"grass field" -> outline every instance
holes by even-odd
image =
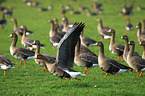
[[[4,29],[0,29],[0,54],[6,56],[15,64],[14,68],[7,71],[5,76],[3,76],[3,70],[0,70],[0,96],[34,96],[32,95],[41,96],[39,95],[46,96],[77,96],[107,96],[105,95],[112,96],[145,96],[145,84],[144,80],[145,74],[138,78],[136,72],[119,74],[118,80],[115,75],[109,75],[106,79],[101,78],[107,73],[103,72],[98,66],[89,70],[89,74],[85,77],[81,76],[77,77],[83,80],[81,83],[77,81],[73,80],[72,81],[68,80],[61,79],[47,72],[42,71],[43,68],[37,65],[34,60],[28,60],[26,66],[23,65],[19,66],[20,61],[11,56],[10,51],[10,46],[13,39],[7,37],[14,32],[13,29],[14,24],[11,20],[11,18],[6,17],[7,21],[7,25]],[[78,6],[80,4],[83,6],[89,7],[93,12],[93,7],[90,6],[93,5],[93,2],[89,0],[79,0],[75,1],[69,0],[32,0],[37,1],[41,3],[41,7],[47,8],[47,6],[52,4],[55,8],[53,10],[44,12],[38,12],[38,7],[30,7],[26,6],[22,0],[7,0],[0,5],[2,6],[9,6],[13,7],[13,14],[12,18],[16,18],[18,22],[18,26],[26,25],[28,29],[33,31],[35,34],[27,37],[38,40],[47,45],[45,49],[41,49],[41,53],[49,54],[56,57],[57,49],[52,50],[52,46],[49,41],[49,32],[51,24],[46,21],[51,19],[58,18],[60,24],[62,18],[60,12],[60,6],[61,4],[65,5],[70,4],[75,10],[79,11]],[[136,44],[135,51],[142,55],[142,50],[143,50],[142,46],[137,46],[138,41],[136,33],[137,29],[134,30],[135,34],[130,33],[132,32],[127,33],[125,29],[126,21],[125,16],[118,16],[118,12],[122,10],[120,6],[124,3],[130,6],[131,2],[126,2],[126,0],[98,0],[98,3],[103,3],[102,9],[105,11],[101,14],[96,16],[87,16],[85,11],[78,15],[71,15],[68,11],[65,16],[69,19],[70,22],[84,22],[86,25],[84,29],[84,35],[89,37],[99,42],[100,38],[97,28],[98,22],[96,22],[96,18],[101,18],[104,25],[109,27],[115,29],[116,33],[116,42],[124,45],[126,43],[122,40],[119,38],[124,35],[128,35],[129,40],[134,40]],[[143,6],[145,0],[133,0],[134,4],[133,15],[130,16],[131,22],[135,27],[138,22],[142,22],[143,19],[145,19],[145,11],[138,11],[136,6]],[[110,58],[117,60],[117,56],[109,52],[109,44],[108,40],[103,40],[105,48],[105,55]],[[95,46],[93,47],[89,47],[89,49],[98,55],[99,48]],[[78,71],[83,72],[85,69],[74,64],[73,70],[74,69]],[[16,45],[23,47],[19,39]],[[126,65],[125,61],[118,61],[123,64]],[[0,19],[2,16],[0,11],[0,13]]]

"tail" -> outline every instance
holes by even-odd
[[[93,66],[91,67],[99,66],[99,64],[93,64]]]
[[[104,36],[104,39],[107,39],[113,37],[111,36]]]
[[[120,73],[127,72],[132,73],[132,72],[126,69],[121,69],[116,73]]]

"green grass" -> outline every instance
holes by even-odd
[[[0,54],[7,56],[15,65],[15,68],[10,69],[6,72],[6,76],[3,76],[3,70],[0,70],[0,96],[16,96],[16,95],[20,96],[27,95],[31,96],[35,95],[37,96],[44,95],[48,96],[49,95],[53,95],[51,96],[57,95],[62,96],[67,95],[71,96],[75,95],[82,96],[107,96],[105,95],[114,96],[118,95],[121,96],[141,96],[145,95],[144,91],[145,85],[144,78],[145,74],[141,77],[138,78],[136,72],[119,74],[118,80],[115,75],[109,75],[107,78],[103,79],[102,78],[106,73],[102,71],[99,67],[93,68],[89,70],[89,74],[85,77],[81,76],[78,77],[83,80],[81,83],[77,81],[73,80],[72,81],[68,80],[61,79],[53,75],[48,72],[43,72],[42,70],[43,68],[37,65],[34,60],[28,60],[26,66],[23,65],[19,66],[20,61],[11,56],[9,50],[11,43],[13,39],[7,37],[13,32],[13,28],[14,24],[11,20],[11,18],[6,18],[8,22],[4,30],[0,29]],[[52,51],[52,47],[49,41],[49,32],[51,24],[47,22],[50,19],[58,18],[60,23],[61,21],[60,8],[60,4],[64,4],[64,5],[68,4],[72,5],[75,10],[79,10],[78,7],[79,4],[91,8],[92,11],[94,9],[90,6],[94,3],[89,0],[79,0],[76,2],[69,0],[54,0],[36,0],[42,2],[41,8],[42,7],[48,8],[46,7],[51,4],[55,7],[52,11],[46,12],[38,12],[38,7],[29,7],[24,4],[21,0],[5,0],[7,1],[1,4],[3,6],[12,6],[14,12],[12,18],[16,18],[19,26],[26,25],[28,29],[33,30],[35,34],[27,37],[40,40],[42,44],[43,43],[47,45],[45,49],[41,49],[41,53],[49,54],[56,57],[57,50],[55,47],[55,51]],[[126,33],[125,29],[126,21],[124,16],[119,16],[117,12],[121,11],[121,3],[131,4],[130,2],[126,2],[126,0],[99,0],[98,2],[103,4],[102,9],[105,11],[101,15],[95,16],[86,16],[85,12],[79,15],[70,15],[68,11],[66,14],[70,22],[82,22],[86,23],[84,30],[84,35],[89,37],[99,42],[100,38],[97,28],[98,22],[96,22],[97,17],[103,19],[103,24],[112,28],[116,30],[116,36],[115,38],[117,43],[125,44],[125,42],[119,38],[125,34],[129,36],[129,40],[134,40],[138,44],[136,33],[137,29],[134,30],[136,34]],[[137,22],[141,22],[145,15],[145,11],[137,11],[137,6],[143,6],[145,0],[134,0],[134,6],[133,15],[129,17],[131,18],[131,23],[136,27]],[[108,40],[103,40],[105,47],[105,55],[110,58],[117,60],[117,56],[114,55],[109,52],[109,44]],[[90,51],[91,50],[98,55],[99,48],[94,46],[95,47],[89,47]],[[142,46],[136,46],[135,51],[142,55]],[[86,69],[75,65],[73,69],[82,72]],[[19,39],[17,45],[23,47]],[[127,65],[124,60],[120,63]],[[0,17],[2,17],[1,14],[3,12],[0,12]]]

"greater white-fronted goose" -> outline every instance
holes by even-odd
[[[69,10],[71,15],[77,14],[77,15],[82,13],[78,11],[76,11],[72,8]]]
[[[62,32],[61,29],[62,31],[63,25],[61,23],[60,25],[57,18],[55,18],[53,19],[54,23],[54,28],[55,28],[59,29],[56,31],[61,32]],[[65,34],[64,32],[63,34]]]
[[[122,12],[126,17],[126,18],[130,17],[128,16],[132,14],[133,7],[133,4],[128,6],[127,6],[124,4],[122,4]]]
[[[73,24],[70,22],[69,22],[67,17],[63,16],[62,20],[63,24],[63,29],[62,30],[63,32],[67,32],[69,28],[70,29],[71,28]]]
[[[42,55],[37,55],[37,57],[35,57],[35,58],[44,60],[48,69],[50,72],[51,73],[55,76],[57,76],[64,79],[70,79],[75,78],[75,79],[80,81],[81,83],[81,79],[77,79],[77,76],[80,75],[86,76],[87,75],[80,73],[82,72],[73,71],[75,70],[71,69],[73,66],[74,60],[75,50],[75,46],[84,27],[84,24],[83,23],[77,24],[79,23],[75,23],[71,29],[67,32],[61,40],[57,48],[58,48],[57,53],[56,62],[54,64],[50,64],[52,63],[46,58]]]
[[[135,32],[133,31],[134,29],[133,25],[130,23],[130,18],[128,16],[127,20],[126,29],[128,34],[128,31],[132,31],[133,34]]]
[[[129,39],[127,35],[124,35],[120,38],[125,40],[125,46],[124,50],[123,55],[124,60],[127,62],[127,56],[130,49],[128,43]],[[140,56],[137,52],[133,52],[134,57],[136,54],[136,56]]]
[[[12,33],[9,37],[13,37],[14,39],[10,47],[10,51],[11,55],[17,59],[20,59],[21,61],[19,65],[21,65],[22,61],[24,61],[24,65],[26,65],[26,60],[33,59],[34,58],[35,52],[28,50],[30,49],[21,48],[23,47],[18,47],[16,46],[17,40],[17,34],[16,33]]]
[[[35,56],[40,55],[40,54],[42,55],[49,60],[49,62],[53,64],[54,63],[55,63],[56,58],[50,55],[46,54],[42,54],[40,52],[40,45],[41,45],[39,41],[37,40],[36,40],[31,44],[36,44],[37,46],[35,53]],[[39,65],[43,67],[44,67],[43,71],[47,72],[47,68],[45,63],[44,60],[39,59],[35,59],[35,62]]]
[[[61,9],[60,10],[61,16],[64,16],[66,14],[66,10],[64,9],[64,5],[60,5]]]
[[[20,27],[23,28],[23,33],[21,41],[22,45],[24,45],[24,47],[31,50],[32,52],[34,48],[35,49],[38,47],[36,45],[32,44],[35,40],[31,39],[27,37],[26,36],[26,26],[24,25]],[[44,44],[40,44],[40,47],[43,48],[44,48],[45,45]]]
[[[53,10],[53,5],[48,5],[48,10]]]
[[[88,7],[82,6],[80,3],[79,5],[79,10],[82,11],[88,11],[90,9]]]
[[[80,39],[81,37],[81,44],[85,46],[85,47],[94,46],[92,45],[96,43],[96,41],[86,36],[83,36],[83,32],[85,31],[82,31],[81,34]]]
[[[91,10],[89,8],[87,11],[87,16],[96,16],[98,14],[95,12],[91,12]]]
[[[143,22],[142,33],[143,34],[145,34],[145,19],[143,19],[142,22]]]
[[[93,6],[95,13],[100,14],[104,11],[100,8],[102,5],[103,4],[98,3],[94,3]]]
[[[7,17],[12,17],[13,13],[13,8],[9,6],[5,9],[4,10],[5,14],[3,14]]]
[[[23,0],[27,6],[34,7],[40,6],[41,4],[41,3],[33,1],[34,2],[27,0]]]
[[[139,77],[141,76],[143,72],[139,73],[141,71],[145,71],[145,59],[142,58],[138,56],[133,56],[133,54],[135,47],[135,42],[133,41],[128,42],[129,45],[131,45],[131,47],[127,57],[127,62],[130,67],[135,70],[137,70],[138,74],[138,78]]]
[[[5,12],[3,10],[2,15],[2,19],[0,19],[0,25],[1,29],[5,29],[4,28],[7,23],[7,20],[5,18],[5,14],[4,16]]]
[[[69,4],[68,3],[65,7],[65,8],[68,12],[71,8],[72,10],[72,6]]]
[[[110,28],[106,26],[103,26],[103,23],[101,19],[97,19],[98,23],[99,22],[98,26],[98,30],[101,37],[101,38],[100,42],[101,41],[104,39],[102,38],[107,39],[112,37],[111,33],[106,32],[110,29]]]
[[[83,73],[84,75],[86,71],[87,73],[88,75],[88,68],[95,67],[93,66],[98,66],[98,57],[97,56],[91,55],[85,52],[83,53],[81,52],[80,43],[81,43],[80,39],[79,39],[75,48],[75,57],[74,61],[76,64],[77,65],[81,67],[85,67],[86,69]]]
[[[138,11],[145,10],[145,7],[139,6],[137,8]]]
[[[109,73],[114,74],[116,74],[117,79],[118,77],[118,73],[126,72],[130,72],[130,71],[126,69],[131,69],[131,68],[121,64],[121,63],[118,62],[114,60],[107,57],[105,57],[104,50],[104,44],[103,43],[99,41],[100,42],[98,42],[95,44],[93,45],[99,46],[99,54],[98,61],[99,67],[100,67],[102,71],[106,72],[106,75],[102,78],[106,78]]]
[[[18,27],[17,20],[16,19],[12,19],[10,20],[14,22],[14,32],[16,32],[16,34],[20,36],[20,40],[23,34],[23,28]],[[26,35],[32,35],[34,33],[31,31],[26,29]]]
[[[138,28],[137,35],[138,41],[140,42],[145,41],[145,34],[142,34],[142,30],[141,32],[142,26],[140,22],[138,23],[137,24],[136,28]]]
[[[12,65],[14,65],[10,60],[10,59],[3,55],[0,55],[0,69],[3,69],[4,71],[4,77],[6,73],[6,69],[7,70],[10,68],[14,68],[14,66]]]
[[[142,45],[143,47],[143,51],[142,58],[145,59],[145,41],[140,42],[138,45]]]
[[[121,57],[121,61],[123,61],[123,55],[122,57],[125,46],[121,45],[122,44],[115,43],[115,30],[113,29],[109,29],[111,30],[106,31],[112,34],[112,36],[110,42],[109,49],[111,52],[112,53],[118,56],[118,60],[120,60],[120,55]]]

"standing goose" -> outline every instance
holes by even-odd
[[[140,42],[145,41],[145,34],[142,34],[142,30],[141,32],[142,26],[140,22],[138,23],[137,24],[136,28],[138,28],[137,35],[138,41]]]
[[[116,74],[117,79],[118,77],[118,73],[127,72],[131,72],[126,69],[131,69],[131,68],[121,64],[121,63],[118,62],[112,59],[105,57],[104,52],[104,46],[102,42],[98,42],[95,44],[93,45],[99,46],[99,54],[98,61],[99,67],[100,67],[102,71],[106,72],[106,75],[102,78],[106,78],[109,73],[114,74]]]
[[[16,34],[20,36],[20,40],[22,37],[23,33],[23,29],[19,27],[18,28],[17,20],[16,19],[12,19],[10,20],[14,22],[14,32],[16,32]],[[26,29],[26,35],[32,35],[34,33],[31,31]]]
[[[75,46],[83,29],[85,25],[83,23],[77,24],[79,23],[75,23],[71,29],[67,32],[61,40],[57,48],[58,49],[57,51],[57,55],[56,62],[54,64],[50,64],[52,63],[46,58],[42,55],[38,55],[34,58],[39,59],[41,59],[45,61],[47,67],[50,72],[51,73],[55,76],[57,76],[64,79],[69,79],[76,78],[74,79],[79,80],[81,83],[81,79],[77,79],[76,77],[79,75],[81,75],[86,76],[86,75],[79,72],[75,71],[72,69],[71,69],[73,66],[74,60],[75,50]]]
[[[31,39],[27,37],[26,36],[26,26],[24,25],[20,27],[23,28],[23,33],[21,41],[22,45],[24,45],[24,47],[31,50],[32,52],[34,48],[35,50],[37,46],[33,44],[32,43],[36,40]],[[43,48],[44,48],[45,45],[44,44],[40,44],[40,47]]]
[[[142,34],[145,34],[145,18],[143,21],[142,19],[143,25],[142,30]]]
[[[98,66],[98,57],[97,56],[91,55],[85,52],[83,54],[82,52],[80,46],[81,48],[80,43],[81,43],[80,39],[79,39],[75,48],[75,57],[74,61],[76,64],[77,65],[82,67],[86,67],[86,69],[83,73],[84,75],[86,71],[88,75],[88,68],[95,67],[93,66]]]
[[[101,19],[97,19],[98,23],[99,22],[98,26],[98,30],[101,37],[101,41],[104,39],[102,38],[107,39],[112,37],[111,33],[106,32],[111,28],[104,26],[103,27],[103,23]]]
[[[6,73],[6,69],[7,70],[10,68],[14,68],[13,65],[14,65],[10,60],[10,59],[3,55],[0,55],[0,69],[3,69],[4,71],[4,77]]]
[[[12,33],[9,37],[13,37],[14,39],[10,47],[10,51],[11,55],[17,59],[20,59],[21,61],[19,65],[23,64],[22,63],[22,61],[24,61],[24,65],[26,65],[26,60],[33,59],[34,58],[35,52],[29,50],[21,47],[17,47],[16,45],[17,41],[17,34],[16,33]]]
[[[115,30],[113,29],[108,30],[110,31],[106,31],[112,34],[111,41],[110,40],[109,50],[114,54],[118,55],[118,60],[120,60],[120,55],[121,57],[121,62],[123,59],[123,55],[122,57],[125,46],[121,45],[122,44],[115,43]]]
[[[95,45],[96,41],[88,37],[84,36],[83,35],[83,30],[81,33],[81,37],[80,35],[81,39],[81,44],[85,46],[86,47],[93,46],[94,43]]]
[[[1,29],[3,29],[7,23],[7,20],[5,18],[5,14],[4,16],[5,12],[3,10],[2,15],[2,19],[0,19],[0,25]]]
[[[123,55],[124,60],[127,62],[127,56],[130,49],[129,50],[128,40],[129,42],[128,37],[127,35],[124,35],[120,38],[125,40],[125,46],[124,50]],[[134,55],[139,56],[141,56],[136,52],[134,52],[133,55],[136,56]]]
[[[130,67],[135,70],[137,70],[138,74],[138,78],[139,77],[141,76],[143,72],[139,73],[141,71],[145,71],[145,59],[142,58],[138,56],[133,56],[133,54],[135,47],[135,42],[133,41],[128,42],[129,45],[131,45],[131,47],[127,57],[127,62]]]
[[[142,58],[145,59],[145,41],[140,42],[138,45],[142,45],[143,47],[143,51]]]
[[[55,63],[56,58],[50,55],[46,54],[42,54],[40,52],[40,45],[41,45],[39,41],[37,40],[36,40],[32,43],[34,44],[38,45],[37,46],[35,54],[35,56],[40,55],[40,54],[42,55],[49,60],[50,63]],[[39,59],[35,59],[35,62],[39,65],[43,67],[44,67],[43,71],[47,72],[47,68],[45,63],[44,60]]]
[[[135,32],[133,31],[134,29],[133,25],[130,23],[130,18],[128,16],[127,21],[126,29],[128,34],[128,31],[132,31],[133,34]]]

